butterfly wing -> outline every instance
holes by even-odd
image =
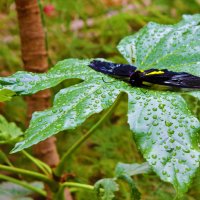
[[[182,88],[193,88],[200,89],[200,77],[195,76],[188,73],[182,72],[174,72],[166,70],[151,69],[143,71],[136,71],[137,68],[135,66],[126,64],[121,64],[103,61],[98,60],[94,60],[90,62],[89,67],[99,72],[110,75],[115,76],[121,79],[128,78],[132,79],[132,83],[134,81],[140,83],[147,82],[155,84],[170,86]],[[125,81],[129,81],[129,79]]]
[[[89,67],[90,67],[95,70],[101,72],[105,74],[107,74],[120,77],[130,77],[132,73],[136,70],[136,67],[132,65],[125,64],[121,64],[109,62],[97,60],[94,60],[90,62]]]
[[[145,70],[141,77],[142,81],[151,83],[155,84],[164,85],[182,88],[193,88],[200,89],[200,77],[195,76],[188,73],[182,72],[174,72],[166,70],[149,69],[151,70]]]

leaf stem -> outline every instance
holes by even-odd
[[[94,190],[94,186],[86,184],[84,184],[73,182],[64,182],[62,185],[62,187],[72,187],[85,189],[90,190]]]
[[[51,168],[45,163],[41,161],[40,160],[35,158],[27,152],[23,150],[21,152],[29,159],[42,171],[47,175],[52,174]]]
[[[29,176],[37,179],[43,181],[48,184],[52,184],[53,182],[50,178],[40,173],[34,172],[27,170],[11,166],[7,166],[3,165],[0,164],[0,170],[10,171],[11,172],[18,173],[20,174]]]
[[[12,166],[13,166],[13,165],[8,158],[5,153],[1,150],[0,149],[0,154],[1,158],[7,165]]]
[[[122,95],[120,94],[117,99],[107,111],[100,119],[87,133],[74,143],[62,157],[60,162],[56,168],[54,172],[57,176],[60,176],[64,170],[65,163],[66,163],[69,156],[80,147],[80,145],[84,143],[92,134],[97,127],[111,114],[118,104],[120,99]]]
[[[65,200],[64,193],[66,187],[80,188],[83,189],[90,190],[94,191],[95,189],[95,187],[91,185],[78,183],[76,182],[65,182],[61,184],[58,191],[54,197],[55,200]]]
[[[33,186],[30,184],[20,180],[18,180],[14,178],[0,174],[0,179],[1,179],[14,183],[18,185],[21,185],[23,187],[33,191],[45,197],[46,197],[46,192]]]

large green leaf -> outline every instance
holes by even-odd
[[[90,81],[86,81],[82,83],[62,90],[55,96],[54,103],[53,107],[45,111],[41,112],[35,112],[31,121],[29,129],[26,132],[26,139],[15,146],[14,152],[19,151],[47,138],[63,130],[72,129],[76,127],[82,123],[90,116],[95,113],[98,113],[107,108],[113,103],[116,98],[119,91],[114,88],[109,92],[107,94],[105,85],[102,79],[95,81],[95,74],[93,74],[94,79]],[[88,67],[84,69],[88,72]],[[100,77],[96,77],[97,79]]]
[[[69,59],[57,63],[48,73],[44,74],[39,74],[28,72],[23,72],[21,71],[16,73],[11,76],[7,77],[0,77],[0,88],[11,90],[15,92],[19,95],[26,95],[33,94],[39,91],[43,90],[47,88],[53,87],[63,81],[63,80],[77,78],[84,79],[88,77],[92,76],[93,71],[89,69],[87,70],[88,71],[84,70],[86,65],[87,66],[89,62],[89,60],[83,60],[81,61],[77,59]]]
[[[131,63],[134,58],[135,62],[135,65],[140,69],[158,68],[159,69],[167,69],[175,71],[181,71],[188,72],[195,75],[200,76],[200,72],[199,68],[200,64],[200,15],[198,14],[192,16],[188,15],[184,15],[182,21],[177,24],[173,25],[162,25],[152,22],[139,31],[136,35],[126,37],[122,40],[118,46],[119,51],[123,54],[126,59]]]
[[[187,72],[196,76],[200,76],[200,13],[195,15],[183,15],[183,20],[177,24],[173,25],[162,25],[155,23],[151,22],[134,35],[126,37],[118,44],[118,49],[128,62],[132,63],[140,69],[147,69],[151,68],[162,69],[166,69],[179,72]],[[200,98],[200,92],[195,92],[195,93],[195,97]],[[192,96],[194,93],[191,93]]]
[[[161,178],[161,179],[172,183],[178,191],[186,191],[192,177],[195,173],[199,165],[199,153],[197,145],[198,131],[200,126],[199,121],[190,113],[184,100],[178,95],[165,92],[166,93],[149,92],[149,95],[140,93],[137,97],[134,93],[129,95],[129,103],[128,120],[130,127],[134,132],[134,136],[138,145],[144,156],[152,167]]]
[[[197,134],[200,126],[198,120],[192,115],[183,99],[178,94],[163,92],[150,92],[149,90],[148,94],[139,94],[136,99],[135,93],[129,92],[129,103],[128,120],[132,131],[133,129],[136,141],[144,156],[157,174],[164,180],[172,183],[179,192],[186,192],[191,179],[199,165],[198,135]],[[200,14],[190,16],[183,16],[183,20],[179,23],[175,25],[161,25],[154,23],[150,23],[135,35],[124,38],[118,46],[119,50],[131,64],[134,59],[136,66],[140,69],[146,69],[153,68],[187,72],[195,75],[200,76]],[[200,100],[200,92],[187,92]]]
[[[187,191],[189,185],[199,165],[199,151],[197,141],[197,137],[200,127],[200,122],[192,114],[186,102],[182,97],[180,92],[160,91],[153,90],[146,88],[135,88],[124,82],[110,77],[95,71],[88,67],[90,60],[86,60],[68,59],[60,62],[46,74],[36,74],[25,72],[19,72],[9,77],[0,78],[0,83],[3,88],[12,90],[18,94],[23,95],[31,94],[44,89],[54,86],[66,79],[77,78],[85,81],[83,82],[62,90],[55,96],[53,107],[45,111],[35,113],[26,132],[24,140],[16,145],[12,152],[16,152],[35,144],[63,130],[74,128],[82,123],[91,115],[102,111],[110,106],[121,92],[126,92],[128,95],[128,121],[139,148],[153,169],[164,181],[171,182],[179,193]],[[175,25],[162,25],[150,23],[136,34],[122,40],[118,47],[121,52],[129,62],[135,61],[135,65],[141,69],[155,68],[162,69],[167,68],[174,71],[183,71],[200,76],[200,53],[199,49],[200,33],[200,15],[185,16],[181,22]],[[199,99],[199,91],[187,93]]]

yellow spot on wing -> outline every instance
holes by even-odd
[[[145,74],[146,76],[150,75],[163,74],[164,74],[164,71],[155,71]]]

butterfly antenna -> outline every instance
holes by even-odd
[[[114,81],[108,82],[104,80],[103,76],[102,79],[105,84],[106,83],[112,83],[116,81]]]

